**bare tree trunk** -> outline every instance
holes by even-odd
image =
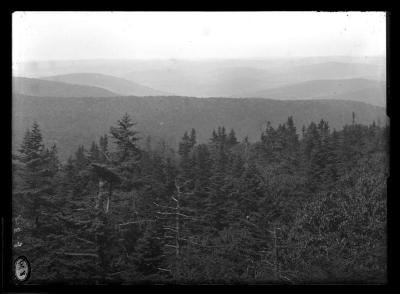
[[[99,179],[98,204],[97,202],[96,207],[98,211],[97,218],[102,224],[102,228],[99,230],[103,230],[104,228],[103,226],[108,226],[107,216],[109,209],[110,202],[110,198],[112,193],[112,188],[111,184],[106,181],[102,179]],[[103,232],[97,232],[98,236],[96,238],[96,242],[98,247],[97,252],[98,259],[100,263],[102,280],[104,282],[106,281],[107,273],[109,270],[110,261],[109,258],[109,254],[105,248],[105,244],[107,237]],[[107,184],[108,184],[108,192],[107,189]]]
[[[104,198],[105,192],[104,190],[106,183],[104,180],[100,179],[99,178],[99,182],[98,187],[99,187],[96,204],[95,205],[95,209],[105,209],[103,208],[104,202]]]
[[[181,240],[195,244],[200,245],[194,242],[192,242],[187,238],[181,238],[182,231],[181,223],[185,220],[197,220],[193,217],[180,212],[189,209],[186,207],[182,207],[180,202],[182,194],[181,187],[185,184],[179,185],[175,180],[176,194],[170,198],[175,202],[175,205],[161,205],[154,202],[155,205],[163,209],[167,209],[167,211],[158,211],[157,214],[164,217],[170,216],[175,218],[169,220],[176,222],[170,226],[165,226],[162,228],[166,230],[172,235],[164,235],[164,238],[167,238],[172,241],[175,240],[175,244],[166,244],[163,246],[174,248],[175,250],[175,270],[174,272],[168,269],[167,270],[174,274],[176,279],[179,280],[181,277]],[[158,268],[162,271],[164,271],[167,269]]]
[[[109,209],[110,199],[108,196],[107,198],[105,210],[105,213],[108,213]]]
[[[275,278],[276,280],[280,279],[279,267],[278,256],[277,236],[277,229],[278,228],[274,227],[273,235],[274,241],[274,248],[273,252],[274,258],[274,270]]]
[[[180,188],[181,187],[177,186],[178,194],[177,192],[176,211],[175,219],[176,221],[176,265],[177,279],[181,278],[180,277],[180,241],[179,243],[180,237],[180,226],[179,221],[180,221],[179,217],[180,217],[179,213],[180,205],[179,203],[180,199]]]

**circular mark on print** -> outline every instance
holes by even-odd
[[[31,270],[30,264],[28,260],[25,256],[21,256],[17,258],[14,263],[14,275],[16,279],[20,282],[23,282],[29,279]]]

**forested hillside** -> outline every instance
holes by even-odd
[[[147,96],[155,96],[168,95],[168,93],[159,91],[156,90],[125,79],[103,74],[93,73],[76,73],[72,74],[60,75],[52,76],[48,76],[41,79],[47,80],[73,84],[92,86],[99,87],[103,88],[118,94],[122,96],[124,95]]]
[[[184,131],[192,128],[196,129],[198,142],[203,143],[208,141],[209,135],[216,126],[223,125],[228,129],[235,129],[239,140],[245,139],[246,135],[251,142],[257,141],[269,120],[275,128],[289,116],[293,116],[297,129],[301,129],[304,125],[323,119],[329,122],[331,129],[339,129],[352,122],[352,111],[356,115],[355,119],[358,124],[371,124],[374,120],[377,124],[384,125],[386,120],[385,109],[360,102],[327,100],[320,100],[282,101],[266,99],[200,98],[186,97],[115,97],[107,98],[95,97],[59,99],[55,97],[36,97],[13,94],[13,143],[15,148],[21,143],[25,130],[36,120],[41,126],[47,144],[57,143],[61,160],[65,161],[69,155],[80,145],[89,145],[93,140],[97,141],[104,132],[127,111],[137,120],[137,129],[143,139],[151,135],[153,143],[164,139],[172,147],[177,148],[180,137]]]
[[[21,77],[13,77],[12,81],[13,83],[12,85],[13,93],[20,94],[43,97],[56,97],[60,98],[77,97],[108,97],[119,96],[119,94],[114,93],[106,89],[98,87],[83,85],[62,83],[64,82],[51,81]]]
[[[241,97],[254,97],[280,99],[286,100],[289,99],[297,100],[306,99],[331,99],[359,101],[384,107],[386,106],[386,86],[385,82],[365,79],[333,79],[331,80],[315,80],[268,89],[261,91],[251,92],[253,93],[246,92],[241,95]]]
[[[345,282],[382,283],[386,281],[386,179],[388,175],[388,127],[374,123],[360,125],[361,116],[350,116],[350,122],[334,130],[329,122],[319,119],[308,123],[302,128],[295,128],[299,124],[290,116],[275,126],[267,122],[254,142],[238,138],[234,130],[215,123],[206,140],[199,142],[197,130],[189,128],[180,134],[179,146],[174,152],[165,144],[140,146],[137,127],[148,122],[126,114],[111,124],[98,140],[74,150],[65,164],[59,163],[57,151],[65,146],[43,145],[46,139],[37,123],[29,126],[18,149],[13,155],[13,180],[14,256],[24,255],[30,260],[32,267],[31,279],[27,283],[67,282],[77,284],[125,283],[130,284],[149,282],[174,283],[261,283],[270,282],[289,283],[322,282],[341,283]],[[188,99],[173,113],[194,116],[194,112],[184,112],[192,100]],[[81,99],[78,108],[89,113],[90,107],[98,107]],[[256,117],[260,100],[246,101]],[[225,109],[240,123],[231,103]],[[305,111],[311,102],[303,102],[294,106]],[[331,107],[349,108],[349,104],[330,103]],[[113,103],[115,111],[124,104],[118,98]],[[320,104],[312,104],[315,112],[322,116]],[[210,110],[219,102],[210,99],[207,104]],[[268,112],[262,116],[267,121],[276,118]],[[290,114],[292,102],[282,102]],[[103,108],[109,119],[113,110]],[[49,100],[41,106],[50,104],[52,109],[57,107]],[[247,111],[239,100],[235,100],[242,110]],[[59,118],[57,110],[53,115]]]

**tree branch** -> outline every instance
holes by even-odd
[[[119,224],[117,225],[122,226],[123,226],[131,224],[139,223],[148,222],[152,222],[156,220],[139,220],[137,221],[133,221],[125,223]]]
[[[166,244],[165,246],[176,248],[178,248],[174,245]]]
[[[176,232],[176,229],[171,227],[164,226],[163,229],[170,230]]]
[[[110,276],[116,275],[122,273],[129,272],[129,270],[124,270],[126,271],[114,272],[116,273],[107,274]]]
[[[175,212],[171,213],[167,212],[157,212],[155,213],[166,215],[178,215],[184,217],[195,219],[197,219],[191,216],[186,215],[181,213]]]
[[[166,215],[176,215],[176,212],[172,213],[164,212],[157,212],[155,213]]]
[[[75,237],[77,240],[83,241],[90,244],[95,244],[95,242],[84,239],[83,238]]]
[[[85,256],[98,258],[98,255],[97,254],[89,253],[63,253],[64,255],[75,256]]]
[[[174,209],[176,209],[176,207],[172,207],[168,206],[160,205],[154,202],[153,202],[155,205],[163,208]]]

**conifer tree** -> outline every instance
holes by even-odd
[[[34,122],[31,129],[26,132],[17,158],[21,167],[18,171],[18,177],[20,180],[14,190],[15,203],[17,206],[14,211],[18,212],[18,216],[22,221],[23,225],[20,228],[23,232],[21,239],[21,245],[17,250],[22,255],[26,255],[31,262],[32,266],[36,266],[36,271],[32,275],[32,280],[37,281],[44,279],[48,270],[54,265],[51,260],[54,255],[49,250],[55,247],[56,242],[50,238],[59,230],[58,226],[58,222],[54,215],[60,208],[58,204],[57,189],[58,181],[56,178],[58,172],[59,166],[57,155],[57,149],[54,144],[50,150],[44,147],[41,131],[37,122]]]
[[[107,161],[107,157],[109,156],[108,143],[108,137],[106,133],[105,135],[100,137],[99,142],[99,162],[104,163]]]
[[[14,223],[13,254],[27,256],[33,268],[31,282],[65,281],[72,283],[84,283],[191,282],[195,283],[230,282],[241,282],[378,281],[385,281],[386,269],[386,180],[388,176],[388,126],[350,124],[332,132],[327,121],[311,122],[299,137],[292,117],[274,129],[269,122],[259,141],[253,143],[246,138],[239,144],[233,129],[227,134],[222,126],[214,130],[208,143],[199,143],[194,128],[185,133],[179,145],[178,156],[165,143],[143,150],[138,147],[138,136],[130,117],[126,114],[110,131],[113,145],[109,146],[107,134],[88,146],[79,146],[63,165],[58,159],[56,145],[46,148],[37,122],[27,130],[18,153],[13,154],[13,203]]]
[[[118,162],[123,162],[127,159],[132,159],[132,158],[136,159],[140,155],[140,151],[136,144],[139,139],[138,136],[138,132],[133,130],[132,128],[135,124],[126,112],[120,121],[119,119],[116,127],[111,127],[110,132],[114,141],[116,145],[116,150],[115,154]]]
[[[190,139],[190,144],[192,150],[193,148],[196,144],[197,143],[196,138],[196,132],[194,128],[192,128],[191,131],[189,141]]]
[[[135,181],[137,181],[138,174],[139,160],[141,156],[141,151],[137,145],[139,139],[137,131],[133,130],[135,124],[126,112],[120,121],[119,119],[116,126],[110,128],[110,132],[115,145],[116,145],[116,150],[111,157],[118,173],[123,180],[120,187],[127,191],[131,190]]]
[[[92,142],[91,149],[90,147],[89,154],[89,158],[91,162],[98,162],[100,159],[100,151],[98,146],[96,142]]]
[[[239,143],[236,137],[235,131],[232,128],[228,135],[227,139],[227,143],[229,147],[232,147]]]
[[[165,275],[165,271],[162,270],[165,269],[164,246],[165,240],[163,237],[163,232],[162,225],[160,221],[150,223],[146,226],[143,237],[139,239],[135,249],[135,268],[138,273],[142,276],[141,279],[149,281],[160,281]]]

